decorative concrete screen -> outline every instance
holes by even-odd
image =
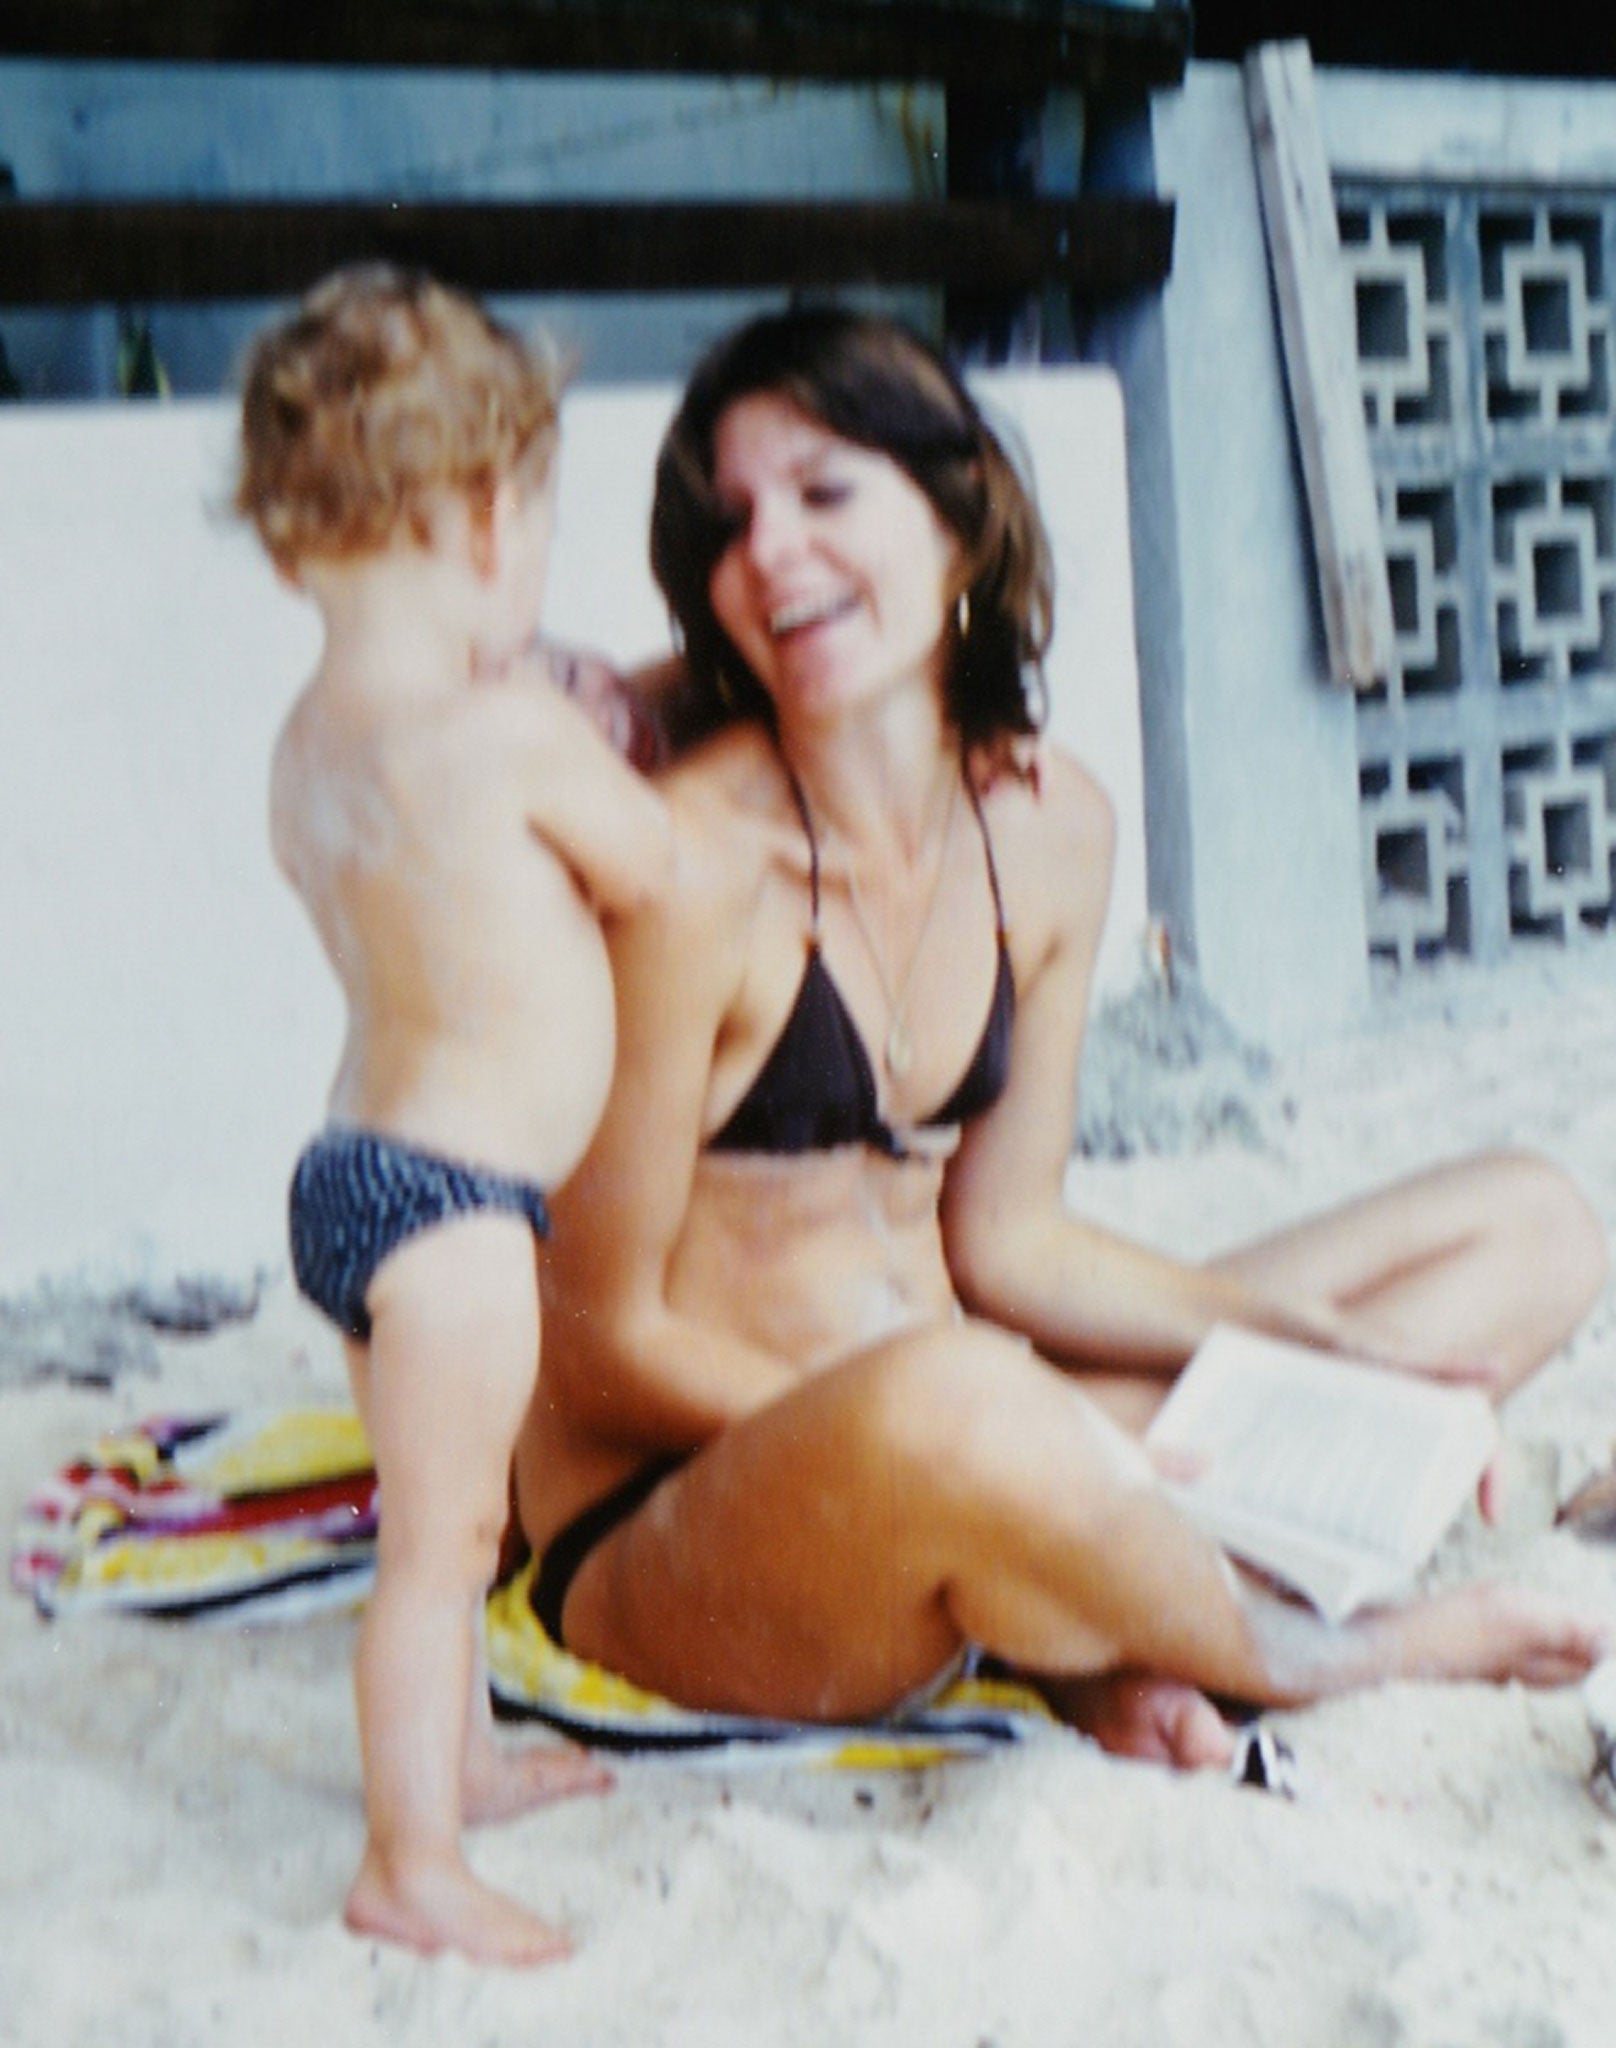
[[[1527,935],[1565,940],[1611,925],[1616,878],[1616,404],[1613,400],[1612,325],[1616,294],[1616,190],[1340,181],[1336,187],[1344,255],[1355,290],[1360,370],[1390,568],[1399,660],[1389,685],[1360,699],[1358,722],[1363,851],[1371,951],[1407,962],[1448,952],[1494,961]]]

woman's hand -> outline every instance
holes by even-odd
[[[1496,1369],[1477,1358],[1432,1352],[1370,1318],[1339,1309],[1328,1302],[1298,1315],[1298,1337],[1340,1356],[1347,1369],[1359,1362],[1458,1388],[1473,1387],[1496,1399],[1501,1387]],[[1477,1503],[1482,1519],[1490,1525],[1498,1523],[1504,1507],[1504,1480],[1501,1460],[1494,1458],[1478,1482]]]
[[[596,653],[567,647],[539,636],[533,646],[556,686],[582,709],[613,749],[632,766],[646,775],[660,765],[667,751],[650,696],[638,685],[638,678],[625,678],[607,659]]]

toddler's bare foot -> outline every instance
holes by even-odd
[[[1044,1686],[1060,1717],[1095,1740],[1107,1753],[1166,1764],[1182,1770],[1229,1767],[1233,1754],[1232,1733],[1204,1694],[1185,1684],[1137,1672],[1119,1672]]]
[[[576,1795],[605,1792],[615,1783],[611,1771],[586,1751],[571,1744],[555,1745],[544,1744],[506,1750],[490,1737],[468,1756],[462,1775],[462,1810],[464,1821],[475,1824],[508,1820],[537,1807]]]
[[[388,1865],[373,1846],[369,1844],[345,1906],[344,1923],[356,1934],[386,1940],[429,1956],[451,1948],[480,1963],[530,1967],[559,1959],[572,1952],[568,1937],[506,1896],[481,1883],[459,1859],[437,1859],[400,1869]]]

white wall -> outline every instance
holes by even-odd
[[[203,1272],[238,1275],[283,1261],[283,1185],[296,1149],[318,1121],[340,1034],[340,1006],[301,911],[272,868],[265,837],[265,773],[275,730],[317,647],[313,613],[274,581],[252,538],[217,511],[228,497],[233,406],[202,401],[158,407],[13,408],[0,415],[0,1292],[70,1275],[105,1282]],[[1144,916],[1143,823],[1120,395],[1109,372],[1077,370],[984,378],[983,396],[1021,427],[1055,541],[1061,601],[1051,672],[1055,734],[1085,756],[1112,790],[1121,824],[1117,898],[1101,972],[1110,985],[1133,980]],[[666,646],[665,617],[645,562],[651,459],[673,392],[646,387],[569,397],[549,617],[554,630],[632,663]]]

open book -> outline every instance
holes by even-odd
[[[1198,1349],[1150,1428],[1148,1444],[1199,1461],[1197,1476],[1169,1485],[1176,1506],[1232,1554],[1298,1592],[1332,1623],[1403,1592],[1454,1520],[1497,1450],[1499,1431],[1491,1406],[1480,1389],[1442,1384],[1228,1326],[1218,1326]]]

